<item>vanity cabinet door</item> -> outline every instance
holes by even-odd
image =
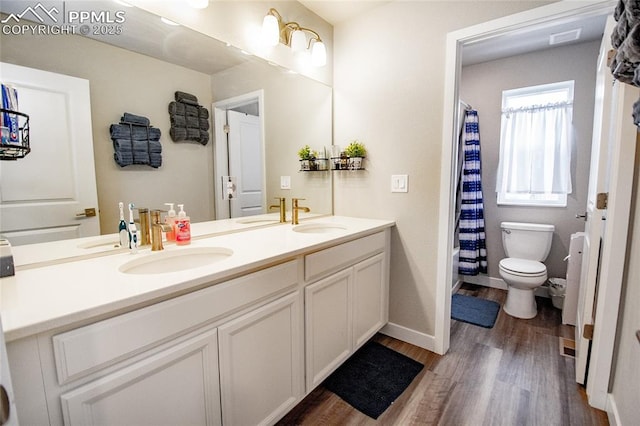
[[[385,254],[379,254],[354,266],[353,289],[353,318],[354,350],[360,347],[388,322],[388,282],[386,273]]]
[[[221,418],[219,384],[217,332],[213,329],[155,354],[123,369],[66,393],[61,397],[65,425],[221,425]]]
[[[273,424],[288,412],[302,398],[303,388],[303,342],[300,292],[296,291],[219,327],[220,373],[223,424],[228,425],[248,425]]]
[[[310,285],[305,288],[305,318],[306,340],[306,383],[308,392],[320,383],[343,362],[347,359],[352,350],[352,318],[351,314],[352,294],[352,269],[349,268]]]

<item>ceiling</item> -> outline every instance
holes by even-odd
[[[463,45],[463,65],[468,65],[565,45],[590,41],[601,39],[604,30],[606,15],[597,16],[569,17],[550,22],[540,23],[534,26],[512,31],[504,34]],[[346,1],[336,0],[298,0],[307,8],[334,26],[369,11],[391,1],[353,0]],[[548,43],[551,35],[580,28],[580,39],[552,46]]]

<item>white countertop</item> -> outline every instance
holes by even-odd
[[[19,270],[56,264],[65,261],[74,261],[109,255],[120,252],[128,252],[128,248],[120,248],[119,243],[119,237],[117,233],[103,235],[19,246],[11,247],[15,266]],[[238,218],[192,223],[191,228],[192,240],[216,235],[233,233],[276,224],[279,222],[279,213],[265,214]],[[310,219],[321,215],[309,213],[301,213],[299,218]],[[286,217],[291,218],[290,211]]]
[[[347,228],[325,233],[306,233],[294,232],[291,224],[281,224],[193,240],[189,246],[166,245],[164,252],[151,252],[149,248],[141,249],[134,255],[121,251],[110,255],[17,270],[15,276],[0,279],[0,310],[6,340],[10,341],[89,319],[98,318],[128,310],[192,290],[288,259],[306,252],[334,245],[393,226],[394,221],[355,218],[336,216],[330,216],[304,221],[303,224],[318,223],[329,223],[338,224]],[[182,250],[186,247],[219,247],[232,250],[233,254],[225,259],[209,265],[181,271],[158,274],[127,274],[119,271],[120,266],[134,259]]]

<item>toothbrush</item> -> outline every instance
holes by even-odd
[[[124,213],[123,209],[124,205],[122,202],[119,202],[119,207],[120,219],[119,223],[118,228],[120,243],[120,247],[129,247],[129,236],[126,223],[124,217]]]
[[[128,208],[129,206],[129,246],[132,255],[137,253],[138,239],[137,228],[134,221],[133,212],[134,207],[135,207],[133,203],[129,203]]]

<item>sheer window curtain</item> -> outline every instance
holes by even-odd
[[[572,103],[562,102],[545,105],[503,110],[501,133],[500,159],[497,178],[496,191],[500,193],[519,193],[568,194],[572,192],[570,167],[572,134],[571,129]]]

